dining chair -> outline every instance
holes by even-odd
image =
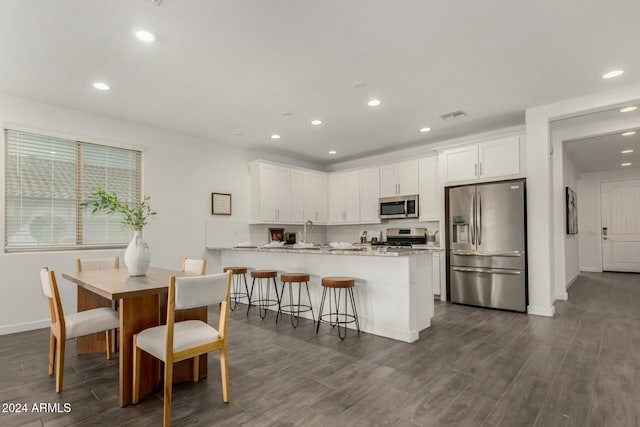
[[[118,256],[114,257],[104,258],[86,259],[82,259],[78,258],[76,262],[76,271],[79,272],[91,270],[110,269],[119,269],[119,257]]]
[[[65,315],[63,310],[54,270],[50,271],[46,266],[40,270],[40,280],[43,293],[48,298],[51,320],[49,362],[48,371],[49,375],[53,375],[54,363],[56,372],[56,392],[62,392],[64,369],[65,345],[66,340],[106,331],[106,347],[107,359],[111,359],[110,331],[118,328],[119,324],[118,312],[106,307],[98,308]]]
[[[192,359],[193,381],[198,383],[199,375],[199,356],[215,350],[220,350],[220,359],[223,401],[229,403],[229,386],[227,336],[227,325],[232,277],[231,272],[195,277],[170,277],[167,310],[167,324],[146,329],[133,336],[133,382],[132,401],[135,405],[139,401],[140,363],[143,351],[164,362],[164,405],[163,426],[170,426],[173,376],[173,364],[188,359]],[[188,320],[175,322],[175,311],[212,305],[220,303],[220,312],[218,329],[200,320]]]
[[[202,259],[191,259],[184,256],[182,264],[182,272],[190,272],[199,274],[204,275],[206,271],[206,260]]]

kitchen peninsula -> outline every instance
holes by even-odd
[[[207,247],[207,257],[211,271],[226,266],[245,266],[251,269],[274,269],[280,272],[303,272],[310,275],[309,289],[316,319],[322,293],[321,278],[327,276],[350,276],[355,278],[355,295],[361,331],[406,342],[416,341],[420,331],[429,327],[434,311],[431,253],[440,249],[422,249],[360,248],[338,249],[316,246],[312,248],[218,247]],[[310,318],[310,313],[305,313],[306,317]]]

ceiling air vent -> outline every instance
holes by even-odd
[[[442,120],[447,121],[455,119],[459,119],[467,116],[467,115],[464,111],[460,110],[450,112],[446,113],[439,115],[439,116]]]

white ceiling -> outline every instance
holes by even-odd
[[[617,108],[597,113],[584,115],[566,120],[560,125],[566,127],[572,126],[576,127],[600,123],[619,123],[620,118],[624,116],[625,122],[615,132],[580,138],[564,142],[565,153],[569,156],[580,173],[600,172],[618,170],[629,168],[640,168],[640,110],[628,113],[620,113]],[[621,134],[630,131],[636,131],[635,135],[625,136]],[[623,150],[634,149],[633,153],[622,153]],[[629,166],[622,167],[621,163],[633,163]]]
[[[640,56],[638,52],[640,4],[637,0],[606,2],[595,0],[480,1],[446,2],[399,0],[302,1],[298,0],[165,0],[158,8],[148,0],[0,0],[0,92],[202,136],[212,141],[286,154],[320,165],[523,123],[525,108],[640,82]],[[143,27],[158,33],[158,41],[146,46],[132,38],[132,29]],[[442,122],[437,115],[461,108],[470,116],[453,122]],[[617,79],[601,80],[602,73],[622,67],[626,73]],[[110,83],[112,90],[103,94],[90,86],[99,80]],[[365,102],[376,96],[383,104],[372,110]],[[368,82],[365,89],[351,88],[354,81]],[[308,124],[314,117],[325,121],[319,128]],[[426,135],[417,131],[426,125],[434,129]],[[277,143],[269,138],[274,132],[283,136]],[[331,148],[339,151],[335,157],[326,154]],[[294,113],[289,118],[280,114],[285,111]]]

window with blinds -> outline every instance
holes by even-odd
[[[108,192],[115,192],[122,201],[134,205],[141,201],[141,152],[81,142],[7,129],[5,133],[6,139],[5,174],[5,251],[44,249],[74,249],[119,246],[127,244],[132,234],[130,227],[122,227],[120,215],[92,215],[90,208],[81,208],[80,203],[87,199],[95,187],[102,187]]]

